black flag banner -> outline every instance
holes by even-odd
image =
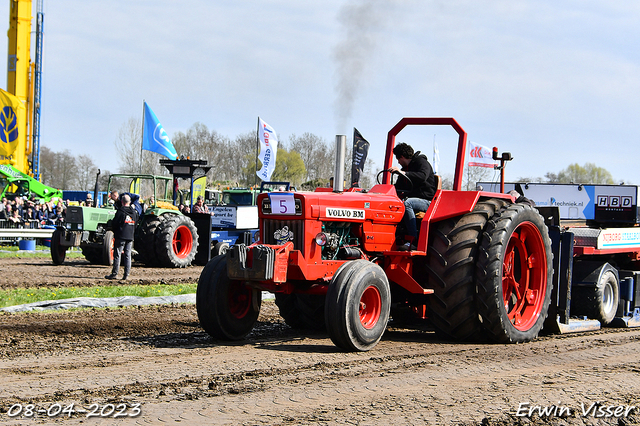
[[[352,187],[359,187],[359,183],[362,172],[363,172],[370,144],[367,140],[364,139],[358,130],[354,127],[353,148],[352,171],[351,178],[352,176]]]

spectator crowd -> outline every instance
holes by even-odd
[[[48,202],[41,201],[24,197],[17,197],[13,200],[9,200],[5,197],[3,197],[0,204],[0,227],[9,228],[38,228],[47,225],[63,225],[68,203],[60,201],[56,203],[52,201]]]

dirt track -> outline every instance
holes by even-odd
[[[2,258],[0,262],[0,289],[5,289],[19,287],[58,287],[75,286],[79,287],[101,285],[113,285],[121,282],[105,280],[104,276],[110,273],[110,268],[102,265],[92,265],[83,258],[67,259],[63,265],[55,266],[49,258]],[[128,284],[151,284],[196,283],[203,267],[199,266],[179,269],[150,268],[144,267],[142,263],[134,262]]]
[[[516,345],[454,344],[437,340],[432,332],[390,328],[374,351],[363,353],[340,353],[325,334],[301,334],[284,325],[271,301],[265,301],[257,327],[247,340],[232,345],[214,341],[199,327],[194,305],[0,315],[0,424],[173,424],[286,425],[309,424],[345,425],[430,424],[540,424],[567,425],[598,424],[640,425],[640,330],[606,330],[589,334],[543,337],[531,344]],[[37,273],[36,284],[59,285],[67,281],[89,285],[105,274],[106,267],[95,267],[80,261],[47,272],[44,260],[0,260],[2,288],[25,284],[21,281]],[[164,280],[183,279],[194,282],[201,268],[180,271],[154,270]],[[114,414],[90,419],[78,409],[94,408],[108,415],[112,405],[126,415],[134,413],[139,403],[139,416],[114,418]],[[626,417],[599,418],[581,413],[596,402],[602,403],[601,413],[629,410]],[[551,416],[516,416],[517,412],[528,413],[527,403],[552,410]],[[75,414],[68,420],[63,414],[48,416],[57,410],[56,402],[62,408],[74,403]],[[27,403],[36,405],[34,417],[23,415]],[[134,279],[151,280],[150,274],[136,275],[143,269],[134,267]],[[24,407],[21,414],[9,417],[18,410],[18,403]]]

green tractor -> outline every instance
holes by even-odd
[[[186,267],[191,265],[196,255],[198,246],[198,231],[193,221],[181,213],[171,202],[172,178],[164,176],[121,174],[114,174],[109,177],[109,191],[121,187],[123,181],[129,181],[130,192],[140,192],[153,194],[153,200],[150,196],[140,205],[142,212],[137,226],[134,243],[135,258],[148,266],[159,267]],[[64,226],[58,226],[53,234],[51,242],[51,254],[53,262],[58,265],[64,263],[67,247],[80,247],[86,259],[93,264],[111,265],[113,261],[114,234],[111,229],[111,223],[116,211],[112,204],[100,207],[68,206]]]

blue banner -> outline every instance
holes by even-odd
[[[144,105],[144,121],[143,136],[142,149],[158,153],[167,157],[173,160],[177,160],[177,153],[170,139],[154,113],[145,102]]]

